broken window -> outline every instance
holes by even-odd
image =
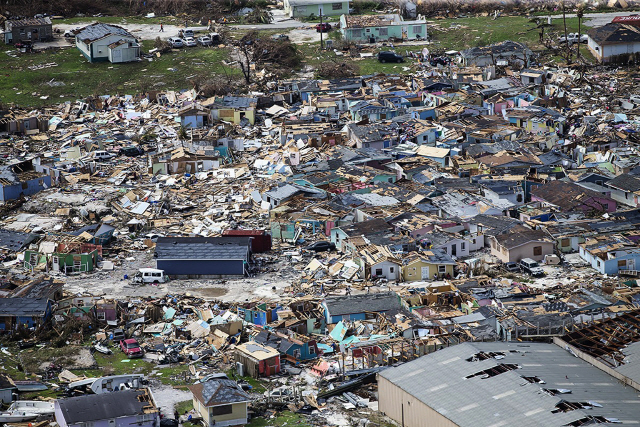
[[[591,409],[594,407],[603,407],[599,403],[590,401],[582,402],[570,402],[562,400],[555,405],[556,409],[551,411],[553,412],[551,413],[568,412],[580,409]]]
[[[210,415],[224,415],[233,413],[232,409],[232,405],[217,405],[219,406],[214,406],[210,408]]]
[[[485,360],[492,358],[494,358],[499,359],[504,358],[505,354],[502,352],[479,352],[466,359],[466,361],[471,362],[473,362]]]
[[[551,396],[555,396],[559,394],[571,394],[572,392],[571,390],[567,389],[541,389],[545,392],[551,395]]]
[[[545,381],[541,379],[536,376],[523,376],[521,377],[530,383],[545,384]]]
[[[381,268],[377,268],[375,271],[375,275],[378,276],[382,276],[383,273]]]
[[[469,379],[480,375],[482,379],[487,379],[512,370],[520,369],[519,365],[515,364],[499,364],[494,367],[469,375],[464,378]]]
[[[622,423],[616,418],[610,418],[602,416],[588,416],[579,419],[568,424],[563,425],[565,426],[578,427],[582,426],[598,424],[607,423]]]

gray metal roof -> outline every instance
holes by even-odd
[[[63,415],[67,424],[70,425],[80,423],[118,418],[119,417],[143,415],[143,407],[148,406],[148,402],[138,401],[138,395],[142,395],[146,392],[138,390],[127,390],[110,393],[89,395],[64,399],[58,401]]]
[[[22,249],[22,248],[40,237],[39,235],[35,234],[21,232],[4,229],[0,229],[0,248],[5,248],[10,250],[16,252]]]
[[[387,369],[379,374],[458,425],[474,427],[491,426],[562,426],[588,416],[603,416],[607,418],[616,418],[624,424],[637,422],[640,418],[640,398],[634,389],[622,386],[617,380],[554,344],[526,343],[479,342],[462,344],[441,350],[395,368]],[[562,399],[569,402],[596,402],[603,406],[565,412],[551,413]],[[486,379],[481,375],[466,379],[465,377],[493,367],[499,364],[516,364],[521,367]],[[480,352],[503,352],[505,357],[499,360],[493,358],[473,362],[465,360]],[[541,389],[570,389],[571,393],[552,396]],[[524,376],[542,379],[546,384],[529,383]],[[608,426],[614,423],[604,423],[599,425]]]
[[[86,43],[101,39],[109,35],[118,35],[135,39],[135,37],[125,29],[119,26],[101,23],[96,22],[81,29],[76,33],[76,37]]]
[[[335,316],[360,313],[367,311],[374,312],[390,311],[395,310],[400,310],[401,306],[398,295],[394,292],[386,292],[382,293],[343,296],[334,296],[325,298],[325,303],[329,310],[330,316]]]
[[[19,316],[34,317],[43,316],[46,311],[48,303],[48,298],[0,298],[0,317],[9,316]]]
[[[211,379],[203,384],[201,393],[205,406],[212,406],[224,404],[243,402],[249,401],[251,400],[250,396],[239,387],[236,382],[228,379]]]
[[[249,244],[249,239],[245,238],[238,239],[218,238],[201,238],[179,237],[166,237],[157,239],[156,248],[157,259],[164,260],[248,260]]]

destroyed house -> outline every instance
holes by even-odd
[[[631,240],[621,235],[617,234],[610,235],[604,234],[599,235],[587,238],[584,243],[579,244],[579,253],[581,258],[602,274],[614,275],[628,272],[637,275],[637,271],[640,270],[640,248]]]
[[[235,381],[222,378],[216,378],[187,387],[193,393],[193,406],[195,410],[202,418],[206,426],[234,426],[243,425],[248,422],[248,403],[252,400],[250,395],[243,390]]]
[[[101,62],[108,61],[114,63],[118,63],[136,61],[140,56],[140,46],[134,36],[125,29],[119,26],[97,22],[75,31],[74,30],[76,46],[85,57],[91,62]]]
[[[134,425],[141,427],[157,427],[160,423],[160,410],[156,405],[149,389],[140,390],[122,390],[117,392],[87,395],[55,400],[55,420],[60,427],[85,427],[89,425],[97,427],[118,427]]]
[[[352,123],[347,126],[347,135],[353,145],[359,149],[364,148],[368,148],[380,150],[384,148],[388,148],[398,144],[398,125],[394,123],[379,123],[368,125],[360,125]]]
[[[13,394],[16,388],[15,384],[12,379],[8,376],[4,374],[0,374],[0,404],[11,404],[13,401]]]
[[[607,197],[600,193],[580,186],[576,184],[569,182],[554,180],[532,189],[531,192],[531,200],[534,201],[546,202],[559,208],[561,212],[581,212],[586,215],[593,214],[613,212],[617,211],[617,202],[611,198]]]
[[[280,357],[280,353],[276,350],[268,346],[262,345],[253,341],[236,346],[235,353],[235,363],[242,365],[242,375],[250,376],[254,378],[267,377],[278,374],[281,366]]]
[[[4,32],[4,42],[7,44],[12,44],[23,41],[40,42],[47,42],[53,40],[52,23],[50,17],[45,17],[41,18],[9,19],[4,22],[5,31]]]
[[[506,426],[573,426],[625,424],[637,419],[637,391],[616,382],[605,372],[577,358],[559,345],[540,343],[485,343],[475,342],[460,344],[440,350],[397,367],[386,369],[378,374],[379,409],[395,421],[409,427],[435,426],[462,427],[493,426],[497,423]]]
[[[447,252],[437,249],[432,249],[423,251],[410,253],[402,259],[403,264],[402,268],[403,280],[407,282],[430,280],[437,278],[442,278],[447,276],[454,277],[454,269],[457,264]]]
[[[257,103],[257,98],[230,96],[213,98],[213,102],[203,102],[202,105],[210,108],[212,119],[230,122],[237,125],[241,123],[245,119],[249,124],[253,125],[255,121],[255,111]]]
[[[11,333],[15,332],[19,328],[36,328],[42,326],[51,318],[52,308],[51,302],[46,298],[0,298],[0,332]]]
[[[383,292],[379,293],[355,295],[337,296],[329,296],[322,302],[325,312],[325,316],[327,324],[336,324],[341,321],[346,320],[362,320],[374,318],[375,313],[383,313],[394,314],[402,310],[402,308],[399,296],[394,292]]]
[[[382,219],[376,219],[340,226],[332,228],[330,233],[331,235],[331,240],[339,251],[344,251],[346,244],[346,240],[353,237],[368,236],[378,234],[393,233],[395,228]]]
[[[296,335],[292,336],[287,335],[285,329],[283,333],[279,332],[263,331],[253,338],[255,342],[271,347],[279,351],[284,358],[295,363],[296,361],[309,360],[318,357],[319,351],[315,340]]]
[[[279,306],[270,306],[266,303],[248,303],[247,305],[238,307],[237,312],[238,316],[246,322],[257,325],[264,326],[278,319],[278,314]]]
[[[0,134],[25,134],[29,135],[38,133],[42,130],[46,130],[47,122],[46,120],[42,120],[35,116],[27,115],[21,116],[9,115],[0,118]]]
[[[32,233],[27,233],[0,228],[0,251],[4,253],[13,253],[20,252],[32,243],[40,239],[42,237],[38,234]]]
[[[45,252],[40,249],[36,250],[26,250],[24,256],[24,268],[33,271],[40,268],[45,269],[49,268],[54,271],[67,274],[93,271],[97,265],[102,248],[91,244],[86,244],[76,241],[67,242],[58,244],[53,252]]]
[[[489,65],[504,65],[517,63],[521,65],[528,66],[532,51],[525,45],[519,42],[507,41],[487,46],[470,48],[461,52],[462,61],[465,66],[472,66],[483,67]]]
[[[28,160],[4,166],[0,166],[0,201],[5,201],[18,199],[24,196],[32,195],[51,187],[51,176],[36,171],[32,160]]]
[[[192,237],[164,237],[158,238],[154,255],[156,259],[156,268],[164,270],[165,274],[172,276],[191,278],[201,278],[227,276],[244,276],[248,271],[250,261],[251,263],[250,237],[241,236],[237,237],[218,237],[214,238]]]

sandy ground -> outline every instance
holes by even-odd
[[[173,416],[175,405],[181,402],[192,399],[192,395],[190,391],[173,388],[172,386],[165,385],[157,381],[151,381],[151,390],[158,406],[160,407],[161,413],[165,415],[169,418],[173,418]]]
[[[124,276],[132,277],[139,268],[147,267],[156,268],[151,252],[139,252],[135,255],[124,260],[111,271],[99,270],[93,273],[66,277],[66,290],[75,294],[81,294],[87,292],[103,295],[107,298],[138,297],[159,297],[169,294],[188,294],[211,300],[215,299],[228,302],[237,301],[244,301],[248,299],[277,299],[284,293],[283,288],[290,285],[293,274],[289,275],[285,268],[279,269],[284,272],[262,274],[252,278],[229,279],[173,280],[156,286],[148,284],[140,285],[131,284],[131,280],[125,280]]]
[[[180,29],[184,28],[183,26],[169,25],[164,25],[164,32],[160,32],[160,27],[156,24],[140,24],[126,23],[126,21],[119,25],[121,25],[139,39],[146,40],[155,40],[156,37],[167,38],[177,36]],[[59,29],[63,35],[65,31],[83,27],[92,23],[92,21],[87,21],[87,22],[72,24],[56,24],[53,26],[54,30]],[[189,28],[197,32],[206,31],[207,27],[205,26],[189,26]]]

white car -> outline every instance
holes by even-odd
[[[202,36],[197,39],[198,44],[199,44],[202,46],[211,46],[212,42],[212,40],[210,36]]]
[[[282,386],[284,387],[277,388],[271,391],[265,391],[263,396],[278,399],[286,399],[290,398],[293,394],[292,390],[286,386]]]
[[[197,40],[192,37],[188,37],[184,39],[184,44],[188,47],[193,47],[197,46]]]
[[[588,36],[585,34],[580,35],[577,33],[569,33],[566,37],[563,35],[559,37],[558,41],[559,43],[563,43],[568,42],[570,45],[579,41],[581,43],[587,43],[588,41]]]
[[[168,39],[168,41],[172,48],[180,48],[184,46],[184,43],[182,39],[178,37],[172,37]]]

